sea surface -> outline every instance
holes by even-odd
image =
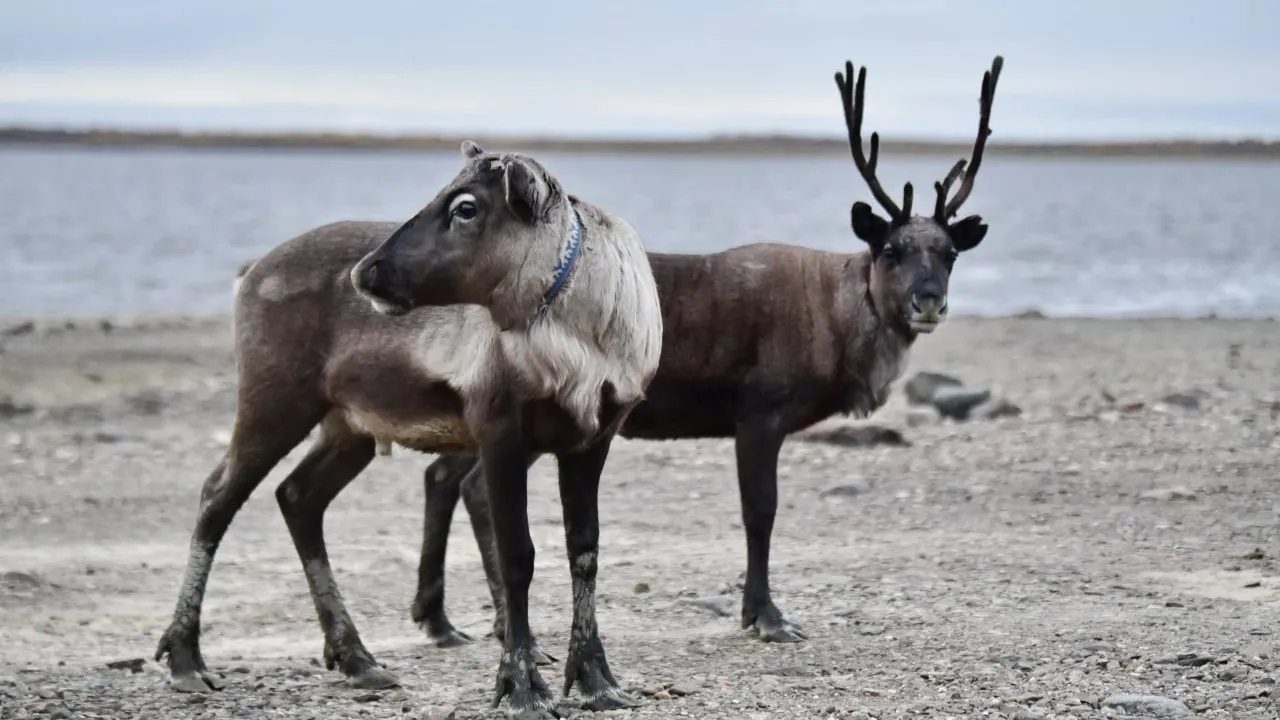
[[[0,147],[0,316],[73,316],[225,313],[230,309],[232,280],[237,267],[297,233],[337,219],[405,220],[462,167],[456,152],[108,149]],[[1280,163],[1222,160],[1039,159],[990,157],[983,164],[974,192],[961,214],[980,213],[991,226],[985,242],[959,260],[952,278],[950,305],[956,314],[1001,315],[1036,309],[1050,316],[1280,316]],[[651,251],[710,252],[753,242],[786,242],[846,253],[865,249],[849,230],[849,203],[871,197],[847,157],[537,154],[569,190],[628,219]],[[899,198],[903,181],[915,182],[917,210],[932,209],[934,183],[957,157],[886,157],[881,158],[881,182]]]

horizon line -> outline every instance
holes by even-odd
[[[465,138],[500,146],[519,146],[533,150],[573,152],[611,152],[646,153],[697,152],[724,154],[747,154],[848,152],[847,137],[798,133],[706,133],[675,136],[603,135],[596,136],[519,133],[492,133],[366,132],[307,130],[240,130],[134,128],[92,125],[0,124],[0,145],[63,145],[89,147],[161,147],[221,149],[369,150],[455,150]],[[1036,140],[989,140],[985,148],[992,155],[1052,156],[1071,155],[1108,156],[1216,156],[1280,158],[1280,140],[1261,137],[1217,138],[1186,136],[1156,136],[1144,138],[1082,139],[1048,137]],[[881,140],[882,149],[912,155],[962,151],[967,157],[974,140],[933,137],[911,137]]]

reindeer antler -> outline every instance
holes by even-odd
[[[966,160],[960,158],[941,182],[935,182],[935,189],[937,193],[935,208],[935,217],[942,221],[945,217],[945,206],[948,194],[951,187],[963,171],[966,164]]]
[[[987,138],[991,133],[989,123],[994,94],[1003,63],[1003,56],[995,56],[990,71],[984,72],[980,101],[980,123],[971,159],[955,196],[943,206],[942,202],[946,190],[954,179],[948,176],[948,183],[934,185],[939,192],[937,220],[944,222],[955,216],[972,191],[974,180],[981,164]]]
[[[842,97],[851,153],[861,176],[868,185],[874,196],[893,221],[901,222],[910,217],[914,190],[909,182],[904,187],[904,204],[900,209],[883,189],[875,175],[875,170],[878,159],[879,141],[878,133],[873,132],[870,139],[870,159],[863,154],[861,132],[864,104],[866,67],[859,68],[855,91],[852,63],[847,60],[844,73],[835,72],[835,80]]]

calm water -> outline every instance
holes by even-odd
[[[461,167],[457,153],[232,152],[0,149],[0,316],[227,312],[231,282],[238,265],[301,231],[339,218],[405,220]],[[984,163],[975,191],[962,214],[981,213],[992,227],[984,243],[959,261],[952,283],[952,308],[963,314],[1003,314],[1035,307],[1050,315],[1171,315],[1280,316],[1280,164],[1215,161],[1050,160],[993,158]],[[848,227],[849,203],[869,196],[848,159],[820,158],[582,156],[539,154],[569,189],[629,219],[651,250],[705,252],[757,241],[779,241],[835,250],[862,250]],[[954,158],[884,158],[880,176],[889,189],[915,181],[918,206],[932,207],[932,185]]]

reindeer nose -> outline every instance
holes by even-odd
[[[917,293],[913,293],[911,300],[912,310],[918,313],[923,313],[927,311],[941,313],[945,311],[947,303],[946,298],[939,293],[930,289]]]
[[[381,259],[374,260],[365,262],[362,266],[358,266],[353,270],[352,277],[353,283],[359,288],[369,292],[375,291],[380,273]]]

